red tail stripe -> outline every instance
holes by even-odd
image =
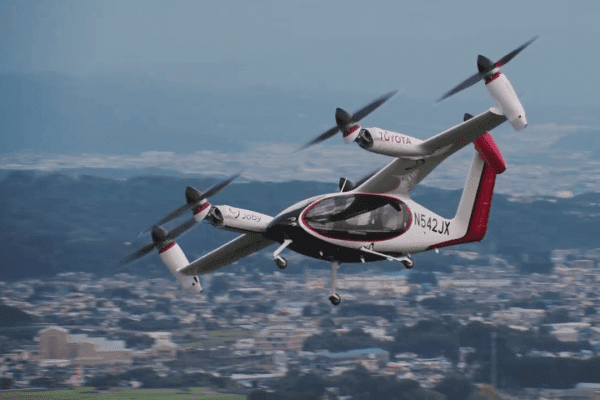
[[[490,133],[486,133],[477,139],[474,143],[476,149],[485,163],[489,165],[493,169],[496,174],[501,174],[507,169],[506,164],[500,151],[493,137]]]
[[[482,240],[486,233],[489,216],[495,183],[496,175],[506,171],[506,166],[503,157],[493,137],[490,133],[485,133],[474,142],[475,147],[484,164],[468,228],[466,234],[461,238],[440,243],[429,247],[430,249]]]
[[[474,205],[466,235],[461,238],[439,243],[431,246],[427,249],[431,249],[482,240],[484,238],[487,228],[495,183],[496,174],[488,164],[484,164]]]

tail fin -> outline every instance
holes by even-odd
[[[486,133],[474,142],[476,151],[459,204],[457,212],[453,220],[455,239],[432,245],[430,249],[482,240],[486,233],[496,176],[504,172],[506,168],[503,158],[491,134]]]

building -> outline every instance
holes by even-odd
[[[40,359],[45,360],[68,360],[75,364],[84,365],[93,365],[111,363],[132,363],[133,354],[131,350],[125,348],[125,343],[121,341],[108,340],[104,338],[90,337],[84,334],[70,335],[67,330],[59,327],[50,327],[39,331],[39,347],[38,354]]]
[[[268,327],[262,330],[254,337],[255,349],[266,351],[278,350],[287,351],[300,351],[305,340],[316,332],[316,329],[297,328],[299,327],[289,324],[291,325],[281,325]]]

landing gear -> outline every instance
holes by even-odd
[[[287,264],[287,263],[286,259],[278,255],[293,242],[289,239],[286,239],[280,247],[273,253],[273,257],[275,262],[278,267],[278,268],[282,270],[286,268]]]
[[[334,306],[335,306],[339,305],[341,301],[341,297],[336,292],[336,281],[337,271],[341,265],[336,261],[335,260],[332,264],[332,284],[329,299]]]
[[[407,255],[403,261],[402,259],[402,263],[406,269],[412,269],[414,266],[414,261],[413,261],[411,256],[409,255]]]
[[[329,298],[330,302],[334,305],[336,306],[340,304],[341,300],[340,296],[337,294],[335,293],[329,296]]]
[[[280,256],[276,256],[275,258],[275,262],[278,267],[278,268],[282,270],[286,268],[287,264],[287,263],[286,259]]]
[[[374,245],[372,242],[369,246],[365,247],[361,247],[360,250],[366,253],[372,254],[386,259],[389,261],[393,261],[400,262],[408,269],[412,269],[414,266],[414,262],[409,254],[403,255],[405,256],[395,257],[373,250]]]

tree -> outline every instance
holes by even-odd
[[[473,393],[469,400],[500,400],[500,398],[493,386],[485,384],[483,384]]]
[[[473,384],[470,379],[464,376],[455,373],[451,373],[444,378],[435,388],[434,390],[441,393],[446,396],[447,400],[462,400],[467,399],[473,390]]]
[[[0,389],[3,390],[8,390],[12,384],[13,382],[11,378],[7,377],[1,377],[0,380]]]
[[[247,395],[247,400],[266,400],[267,398],[267,392],[263,390],[255,390]]]
[[[546,313],[546,315],[541,322],[543,324],[551,324],[560,323],[575,322],[573,318],[569,314],[569,310],[561,308],[551,312]]]

